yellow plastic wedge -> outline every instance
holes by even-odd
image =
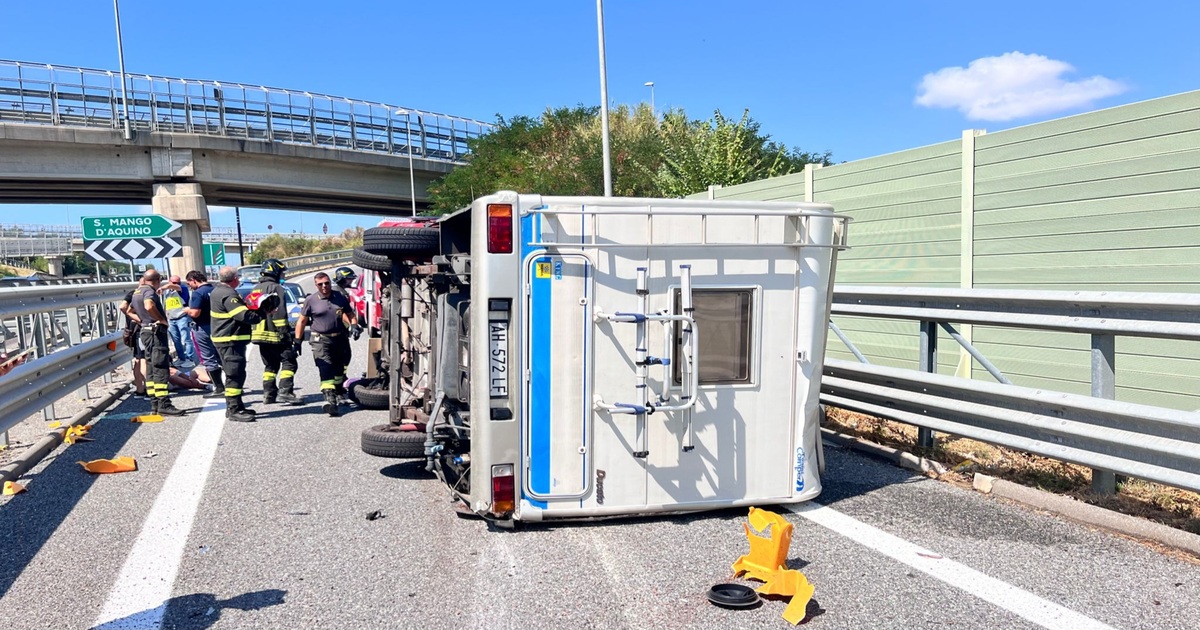
[[[756,591],[761,595],[791,596],[791,601],[782,615],[785,620],[795,625],[805,618],[807,605],[815,591],[814,587],[808,582],[806,577],[799,571],[780,568],[764,585]]]
[[[99,459],[86,462],[80,461],[78,462],[87,472],[95,474],[106,474],[137,471],[137,467],[136,460],[132,457],[123,456],[110,459]]]
[[[750,578],[765,582],[779,569],[786,566],[786,561],[792,538],[793,525],[775,513],[752,506],[749,511],[749,524],[743,524],[751,552],[738,558],[732,565],[735,577],[745,574]],[[770,537],[766,538],[760,534],[770,526]]]
[[[164,417],[157,414],[148,414],[146,415],[140,415],[132,418],[131,422],[138,423],[158,423],[164,421]]]
[[[3,495],[8,496],[17,494],[25,491],[24,485],[13,481],[5,481],[3,485]]]

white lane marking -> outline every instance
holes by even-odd
[[[208,400],[196,419],[167,478],[154,503],[96,622],[93,630],[161,629],[168,599],[171,595],[187,541],[224,425],[225,404],[216,400]],[[186,416],[175,421],[188,421]]]
[[[882,554],[1017,615],[1044,628],[1070,630],[1114,630],[1110,626],[956,562],[818,503],[811,502],[788,507],[794,513]]]

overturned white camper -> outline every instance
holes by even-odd
[[[819,391],[836,254],[846,246],[846,222],[826,204],[543,196],[500,192],[440,221],[438,255],[422,263],[406,256],[402,246],[382,248],[394,259],[392,331],[402,331],[391,367],[395,432],[418,430],[430,467],[473,512],[502,522],[685,511],[808,500],[819,494]]]

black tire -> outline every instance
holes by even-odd
[[[363,238],[363,249],[371,253],[397,258],[409,259],[416,258],[428,258],[439,253],[440,245],[440,235],[437,229],[419,228],[383,227],[366,229]]]
[[[354,264],[366,270],[381,272],[386,272],[390,271],[392,262],[387,256],[371,253],[359,248],[355,248],[352,255],[352,260]]]
[[[375,425],[362,431],[361,438],[361,448],[363,452],[373,456],[404,459],[421,458],[425,457],[424,444],[426,437],[425,431],[403,431],[391,424]]]
[[[350,398],[366,409],[388,409],[390,392],[385,388],[378,388],[378,379],[365,379],[352,383],[348,391]]]

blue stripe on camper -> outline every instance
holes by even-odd
[[[529,487],[538,494],[550,494],[550,409],[548,392],[551,366],[551,303],[550,299],[551,283],[546,279],[540,279],[528,268],[522,268],[521,273],[527,274],[531,289],[529,320],[529,356],[531,379],[527,389],[529,415],[528,424],[530,450],[529,457]],[[534,215],[527,215],[521,218],[521,235],[533,235],[533,242],[528,244],[522,236],[522,258],[535,250],[535,243],[541,241],[540,220]],[[527,498],[532,506],[544,509],[547,505],[545,501]]]

